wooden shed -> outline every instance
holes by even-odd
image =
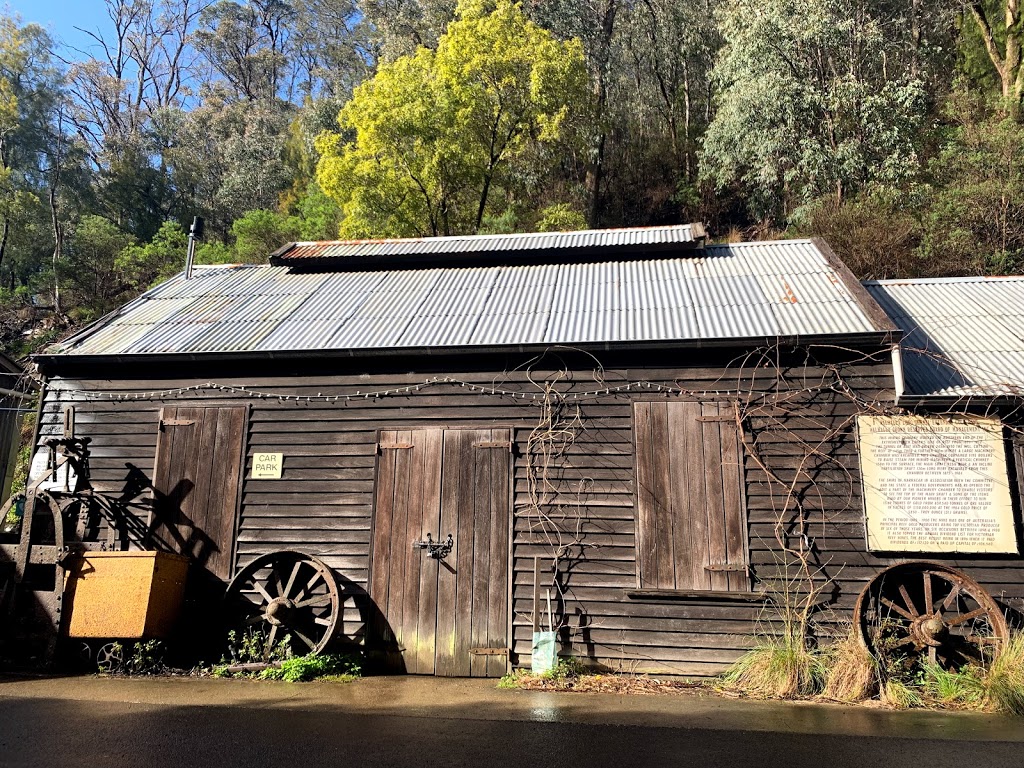
[[[40,442],[68,428],[89,439],[92,487],[123,500],[128,516],[119,545],[165,547],[187,554],[216,584],[270,553],[292,549],[317,557],[337,575],[345,608],[341,635],[397,669],[420,674],[491,676],[530,662],[533,632],[552,623],[562,652],[611,670],[715,674],[751,646],[775,595],[791,589],[823,605],[822,632],[849,620],[854,599],[867,581],[901,555],[867,552],[856,429],[858,414],[896,405],[893,347],[901,333],[823,241],[809,240],[709,245],[700,226],[363,242],[296,243],[275,252],[269,265],[204,267],[172,279],[35,358],[46,379]],[[957,560],[1009,601],[1024,596],[1019,556]],[[275,577],[279,588],[294,581],[297,568]]]

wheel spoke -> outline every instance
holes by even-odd
[[[284,590],[285,581],[282,576],[279,563],[275,563],[272,568],[272,572],[277,591],[277,596],[283,597],[287,596]]]
[[[956,617],[946,622],[947,626],[957,626],[987,613],[987,609],[983,607]]]
[[[952,606],[959,595],[961,589],[959,584],[954,584],[953,589],[943,602],[942,606],[943,610],[949,610]]]
[[[254,580],[254,586],[256,590],[260,593],[267,603],[270,603],[273,599],[273,598],[262,584],[258,580]]]
[[[936,664],[937,660],[937,648],[934,646],[928,646],[928,657],[931,664]]]
[[[926,613],[930,614],[934,612],[932,581],[931,579],[932,575],[930,571],[924,571],[923,577],[924,585],[924,595],[925,609]]]
[[[906,606],[911,614],[911,618],[915,618],[920,615],[910,597],[905,585],[900,583],[899,587],[899,591],[903,599]]]
[[[314,620],[315,623],[325,626],[330,626],[331,621],[330,617],[315,617]]]
[[[277,633],[278,629],[278,625],[272,625],[271,629],[268,635],[264,648],[264,660],[269,660],[274,648]]]
[[[329,593],[325,595],[319,595],[310,597],[295,603],[295,608],[309,607],[320,607],[332,604],[332,597]]]
[[[296,561],[289,576],[287,583],[282,594],[286,598],[290,596],[299,571],[301,567],[301,561]]]
[[[879,601],[900,615],[909,620],[913,620],[914,616],[904,609],[885,597],[881,597]]]
[[[311,651],[315,648],[316,643],[308,637],[296,629],[292,629],[291,632],[299,639],[306,644]]]

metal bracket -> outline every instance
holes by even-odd
[[[173,419],[160,420],[160,429],[162,430],[168,426],[190,426],[195,424],[195,420]]]
[[[704,566],[704,570],[715,572],[744,572],[748,571],[749,567],[748,565],[736,564],[708,564]]]
[[[450,553],[454,544],[453,535],[449,533],[445,542],[438,542],[433,540],[431,534],[427,533],[426,540],[418,540],[412,542],[412,547],[426,550],[429,557],[439,560],[444,560]]]

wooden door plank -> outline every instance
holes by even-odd
[[[726,514],[725,521],[726,558],[729,564],[747,565],[747,540],[746,517],[744,499],[744,471],[743,454],[739,427],[734,420],[729,424],[722,425],[722,440],[723,502]],[[728,573],[729,591],[746,591],[750,589],[750,577],[748,571]],[[735,416],[734,406],[722,405],[722,412]]]
[[[722,450],[722,429],[729,426],[719,421],[700,421],[703,439],[704,471],[705,479],[708,540],[708,559],[705,564],[728,564],[726,536],[726,510],[724,500],[724,473]],[[709,570],[705,568],[711,589],[717,591],[729,591],[729,572]],[[718,403],[709,403],[703,405],[702,414],[704,418],[717,418],[721,416]]]
[[[393,633],[386,620],[390,579],[390,566],[393,510],[395,499],[395,476],[397,451],[380,451],[377,461],[377,483],[373,517],[372,558],[369,577],[371,599],[376,607],[374,626],[375,640],[388,646],[393,638]],[[380,435],[381,442],[395,442],[397,433],[393,431],[382,431]]]
[[[413,542],[420,541],[426,537],[427,531],[423,529],[423,461],[424,457],[423,430],[418,429],[410,433],[410,442],[414,445],[409,452],[409,492],[406,511],[406,536],[399,543],[400,549],[396,554],[407,562],[402,569],[404,576],[404,588],[401,595],[401,613],[403,617],[403,647],[402,655],[406,660],[406,672],[412,675],[422,675],[419,664],[420,620],[420,572],[424,557],[422,550],[413,549]]]
[[[470,430],[453,430],[458,434],[456,459],[460,466],[460,490],[457,517],[458,532],[456,536],[460,542],[456,568],[458,582],[455,599],[455,636],[454,675],[464,677],[471,675],[470,655],[473,605],[473,567],[476,519],[475,514],[476,499],[481,489],[477,488],[476,468]]]
[[[671,460],[668,454],[669,448],[669,403],[651,403],[651,438],[654,461],[654,486],[655,534],[649,544],[654,551],[653,555],[656,563],[655,588],[675,589],[675,554],[673,544],[673,519],[674,511],[671,505]]]
[[[218,540],[213,542],[209,570],[221,579],[227,579],[232,571],[233,543],[235,527],[236,503],[242,471],[242,457],[246,437],[245,432],[247,412],[244,407],[217,408],[216,449],[216,459],[210,484],[210,492],[208,496],[206,518],[211,534]],[[205,419],[210,420],[214,415],[208,413]],[[197,497],[197,503],[202,502],[201,498]]]
[[[187,460],[190,474],[194,479],[195,485],[190,493],[190,514],[196,531],[209,531],[210,520],[216,520],[216,516],[209,514],[210,507],[218,504],[219,494],[223,486],[214,478],[224,455],[218,456],[218,446],[222,455],[226,448],[218,439],[218,425],[224,415],[218,410],[194,409],[201,412],[194,416],[184,416],[194,421],[194,426],[186,428],[193,430],[191,443],[195,449]],[[210,547],[202,548],[202,542],[193,540],[190,547],[192,555],[197,563],[214,573],[216,572],[216,554]],[[222,541],[219,529],[216,535],[209,535],[209,542]]]
[[[456,646],[456,604],[459,561],[466,546],[461,546],[458,525],[458,513],[463,491],[461,484],[462,468],[459,462],[459,430],[443,430],[441,498],[441,529],[439,535],[445,536],[453,532],[454,543],[452,551],[446,561],[446,567],[440,567],[438,574],[437,607],[437,630],[435,644],[435,674],[442,676],[454,676],[456,672],[455,662]]]
[[[491,467],[490,505],[491,519],[489,554],[487,642],[485,648],[510,648],[510,640],[508,636],[508,614],[509,608],[508,577],[510,562],[508,540],[511,512],[510,500],[511,482],[511,451],[492,450],[487,452]],[[487,655],[486,677],[500,677],[506,672],[508,656]],[[511,430],[491,430],[492,440],[511,442]]]
[[[411,541],[408,537],[409,494],[410,466],[412,458],[416,455],[414,450],[397,450],[396,454],[395,485],[395,504],[393,512],[392,551],[389,559],[390,577],[389,599],[386,613],[395,635],[398,650],[402,657],[404,667],[407,642],[408,626],[404,611],[404,596],[407,588],[405,573]],[[398,442],[411,442],[411,431],[398,431]]]
[[[425,556],[421,551],[419,598],[417,609],[418,621],[418,635],[416,665],[421,674],[435,674],[435,644],[436,640],[438,584],[439,572],[443,567],[439,561]],[[439,429],[423,430],[422,438],[423,464],[423,480],[421,490],[421,531],[425,534],[428,530],[440,538],[444,538],[441,533],[440,508],[441,504],[441,460],[443,448],[443,431]]]
[[[680,403],[679,417],[683,420],[683,427],[686,438],[685,464],[678,467],[687,474],[687,493],[684,510],[680,511],[687,516],[690,528],[690,563],[691,585],[680,589],[708,590],[711,584],[709,573],[703,568],[709,561],[706,475],[702,424],[698,419],[701,414],[701,405],[697,403]]]
[[[656,583],[657,560],[650,539],[656,525],[654,492],[655,478],[651,429],[651,402],[639,402],[634,404],[634,441],[636,457],[637,486],[636,541],[638,584],[642,588],[654,588]]]
[[[488,603],[489,593],[488,580],[490,576],[490,532],[492,523],[490,458],[488,454],[494,450],[478,447],[480,443],[490,442],[490,430],[474,431],[467,434],[470,455],[473,463],[475,492],[472,501],[471,512],[474,518],[473,539],[472,579],[470,583],[472,592],[472,607],[469,648],[489,647],[487,637],[489,608]],[[469,654],[470,675],[474,677],[486,677],[487,657]]]
[[[672,542],[674,586],[662,587],[668,589],[692,589],[693,571],[701,565],[694,562],[694,544],[692,540],[693,528],[691,524],[689,510],[689,468],[692,458],[689,454],[685,421],[687,414],[686,403],[672,403],[666,405],[668,416],[668,440],[662,450],[661,460],[669,465],[670,484],[665,490],[665,497],[662,502],[670,510],[669,517],[672,522],[672,528],[660,533],[662,538]]]

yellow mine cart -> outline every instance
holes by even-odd
[[[189,560],[185,557],[171,553],[148,551],[113,551],[109,552],[85,552],[70,559],[67,564],[62,623],[65,635],[70,638],[136,640],[166,638],[173,628],[181,612]]]

